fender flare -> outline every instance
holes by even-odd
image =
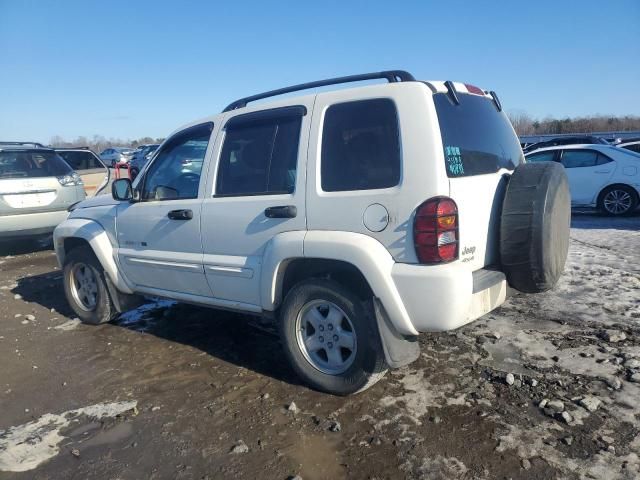
[[[115,260],[114,249],[104,228],[98,223],[91,220],[79,218],[67,219],[56,227],[53,234],[54,246],[58,262],[61,268],[64,264],[66,253],[64,246],[65,240],[69,238],[78,238],[87,241],[103,268],[109,279],[120,292],[130,294],[134,293],[127,283],[125,279],[119,271]]]
[[[391,275],[394,260],[385,247],[377,240],[367,235],[352,232],[312,231],[286,232],[275,237],[266,247],[261,277],[261,296],[263,310],[274,311],[282,300],[282,281],[287,263],[295,259],[304,258],[315,258],[344,261],[353,265],[361,272],[369,284],[374,294],[384,307],[389,319],[400,335],[415,336],[419,334],[412,323]]]

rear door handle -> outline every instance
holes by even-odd
[[[288,205],[284,206],[279,206],[269,207],[265,209],[264,213],[267,218],[295,218],[297,215],[297,207],[293,205]]]
[[[192,210],[188,209],[181,209],[179,210],[175,210],[169,211],[167,215],[169,219],[176,220],[189,220],[193,218],[193,214]]]

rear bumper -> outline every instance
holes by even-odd
[[[67,209],[57,211],[0,216],[0,239],[11,239],[26,238],[41,235],[51,234],[57,225],[66,219],[68,215]]]
[[[502,272],[482,269],[472,273],[465,268],[454,264],[439,266],[427,266],[396,263],[392,268],[391,276],[413,326],[418,332],[443,331],[454,329],[473,321],[501,305],[507,299],[507,284],[505,276]]]

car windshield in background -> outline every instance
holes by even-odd
[[[45,151],[8,151],[0,151],[0,179],[7,178],[20,178],[57,177],[63,176],[72,172],[71,168],[60,156],[53,152]]]
[[[459,94],[460,105],[454,104],[446,93],[438,93],[433,96],[440,127],[447,172],[448,177],[460,177],[494,173],[503,168],[512,170],[523,161],[523,155],[518,138],[515,134],[507,117],[503,112],[499,112],[492,101],[484,96],[469,94]]]

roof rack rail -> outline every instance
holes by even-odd
[[[231,111],[236,109],[245,107],[247,103],[266,98],[293,92],[315,88],[324,86],[378,79],[386,79],[389,83],[415,81],[414,75],[402,70],[392,70],[390,71],[385,71],[362,74],[333,78],[311,82],[296,85],[266,92],[242,98],[233,102],[226,107],[223,112]]]
[[[39,148],[48,148],[46,147],[40,143],[36,142],[25,142],[5,141],[0,141],[0,145],[11,146],[21,146],[32,145]]]

